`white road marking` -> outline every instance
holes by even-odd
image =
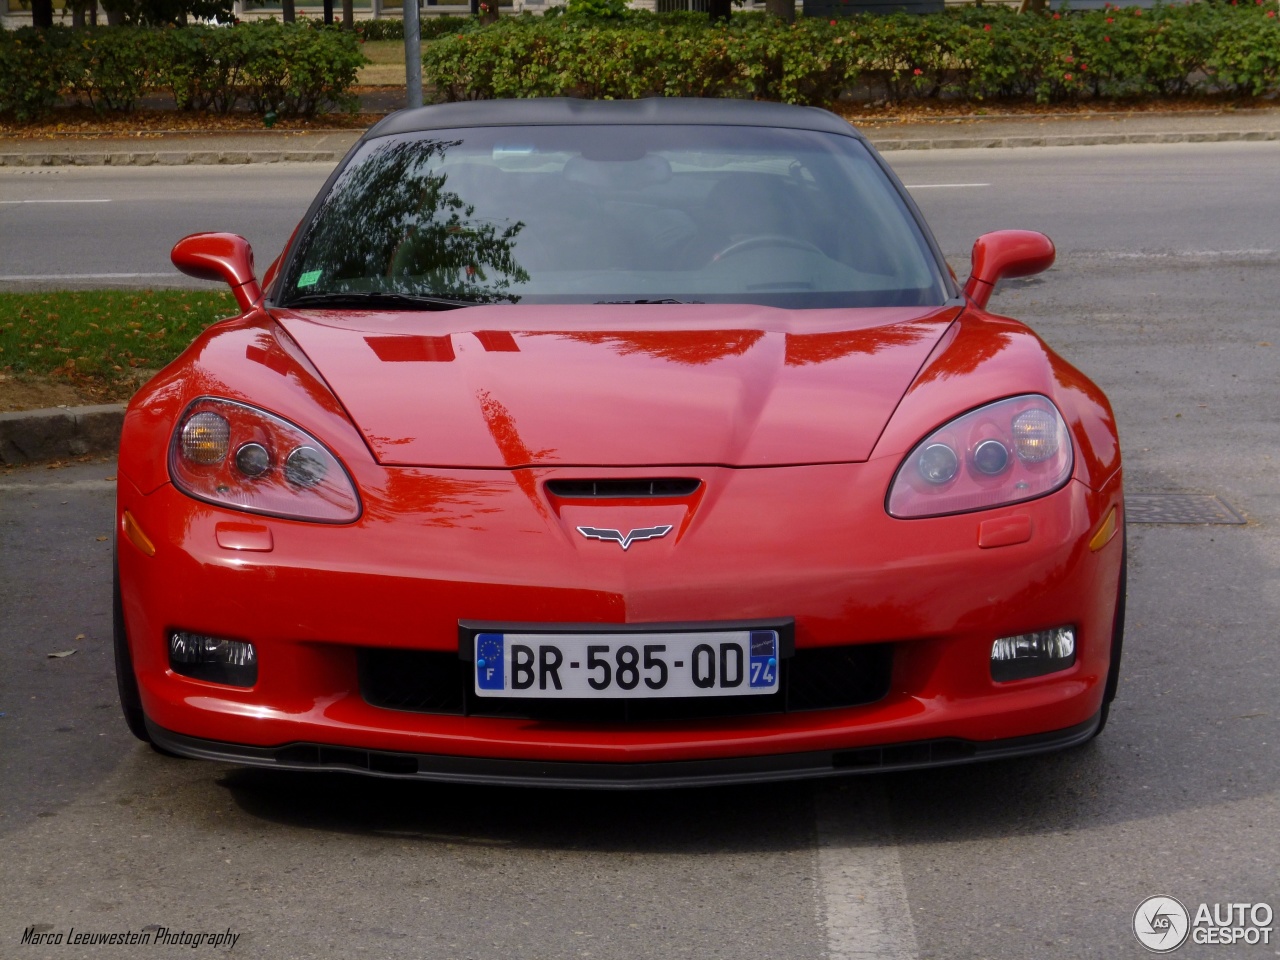
[[[104,480],[87,480],[21,483],[0,483],[0,492],[25,492],[34,494],[52,489],[63,490],[73,489],[102,490],[115,489],[116,485],[114,480]]]
[[[990,187],[991,183],[940,183],[936,184],[903,184],[908,190],[928,189],[953,188],[975,188]]]
[[[90,280],[140,279],[153,278],[175,278],[179,276],[174,270],[169,272],[117,273],[63,274],[19,275],[0,275],[0,282],[36,282]]]
[[[906,892],[901,862],[891,826],[885,788],[872,777],[844,790],[832,786],[818,791],[815,811],[818,842],[818,873],[821,886],[829,960],[917,960],[919,951]]]
[[[114,201],[111,199],[25,199],[23,200],[0,200],[0,205],[27,204],[70,204],[93,203],[109,203]]]
[[[1245,248],[1230,250],[1163,250],[1141,251],[1111,250],[1083,250],[1069,252],[1069,256],[1084,259],[1167,260],[1172,261],[1192,260],[1210,260],[1214,261],[1272,259],[1280,255],[1280,251],[1274,249],[1256,248]]]

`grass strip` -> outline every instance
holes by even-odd
[[[232,295],[226,290],[91,290],[0,294],[0,371],[18,376],[33,375],[66,382],[97,396],[113,399],[127,397],[141,379],[172,361],[207,325],[239,312]]]

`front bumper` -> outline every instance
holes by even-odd
[[[583,515],[562,510],[543,494],[542,479],[573,472],[387,470],[384,488],[362,487],[366,513],[356,524],[338,527],[253,517],[193,501],[166,484],[146,496],[121,476],[119,510],[129,512],[157,547],[150,558],[121,540],[120,561],[123,609],[142,702],[159,744],[174,752],[270,765],[489,782],[591,783],[601,785],[706,783],[828,775],[856,769],[934,765],[1065,746],[1090,736],[1102,705],[1120,565],[1120,538],[1094,550],[1088,545],[1110,511],[1121,508],[1119,475],[1101,492],[1074,481],[1056,494],[1012,507],[928,520],[899,521],[885,515],[881,498],[896,462],[754,470],[698,469],[707,493],[683,514],[657,517],[644,505],[620,507],[607,527],[671,522],[677,533],[630,549],[575,536]],[[845,708],[633,723],[592,723],[415,712],[374,706],[361,695],[358,666],[362,649],[457,651],[459,621],[622,624],[794,618],[796,649],[887,643],[894,650],[887,694],[873,702]],[[179,676],[169,668],[165,635],[173,628],[254,642],[260,677],[253,688],[234,688]],[[995,684],[988,669],[992,639],[1064,624],[1077,627],[1077,657],[1073,667],[1044,677]],[[227,524],[266,528],[271,549],[228,547]],[[1026,526],[1029,536],[983,548],[978,542],[990,522]]]
[[[871,772],[898,771],[1011,758],[1068,748],[1087,742],[1098,728],[1100,714],[1065,730],[1000,740],[979,742],[951,739],[913,742],[849,750],[686,761],[622,764],[496,759],[386,752],[296,742],[279,747],[253,747],[187,737],[147,723],[152,741],[165,750],[183,756],[281,770],[357,773],[390,778],[496,786],[526,786],[620,790],[678,788],[821,778]]]

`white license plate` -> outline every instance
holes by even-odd
[[[484,632],[474,635],[474,692],[481,697],[584,699],[677,698],[771,694],[778,690],[779,635],[775,630],[744,630],[719,632],[675,633],[540,634]]]

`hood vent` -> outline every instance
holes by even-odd
[[[591,499],[608,499],[659,498],[675,499],[689,497],[702,485],[699,479],[670,478],[648,479],[555,480],[548,480],[545,485],[548,492],[557,498],[578,500]]]

